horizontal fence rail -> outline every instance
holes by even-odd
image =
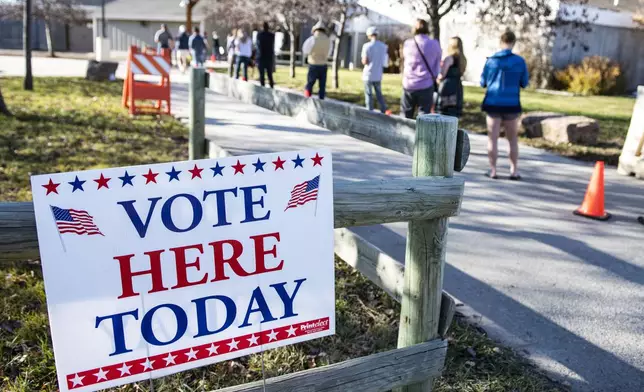
[[[383,180],[353,182],[339,181],[334,182],[334,200],[335,228],[410,221],[456,216],[459,212],[464,188],[464,181],[459,178],[428,177],[420,178],[409,177]]]
[[[432,377],[440,376],[444,364],[447,348],[447,341],[441,340],[433,340],[428,342],[362,357],[322,367],[285,375],[266,380],[265,389],[262,381],[250,383],[218,390],[218,392],[322,392],[350,392],[365,391],[380,392],[420,381]]]
[[[278,88],[270,89],[256,84],[230,78],[226,75],[217,73],[211,73],[209,88],[217,93],[231,97],[246,103],[256,105],[281,114],[294,117],[305,117],[308,122],[325,128],[332,132],[342,134],[398,152],[408,155],[412,155],[414,150],[416,121],[395,116],[386,116],[357,105],[330,99],[325,100],[309,99],[299,93]],[[458,137],[453,170],[462,171],[468,160],[470,152],[470,144],[467,132],[463,130],[458,130]]]
[[[463,179],[434,177],[409,178],[352,182],[344,181],[334,181],[334,214],[335,228],[455,216],[459,213],[464,186]],[[16,260],[35,259],[39,257],[34,210],[31,202],[14,203],[0,203],[0,260]]]
[[[405,268],[404,264],[396,260],[357,234],[345,228],[339,228],[334,231],[334,253],[342,260],[359,271],[373,283],[382,289],[396,301],[400,303],[403,297]],[[441,337],[445,336],[450,326],[455,312],[456,301],[448,292],[442,291],[438,333]]]

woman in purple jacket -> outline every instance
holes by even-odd
[[[442,56],[440,45],[437,41],[428,37],[428,23],[424,20],[418,18],[412,30],[414,36],[404,42],[403,51],[404,66],[403,73],[403,94],[401,100],[401,114],[408,118],[413,119],[417,107],[420,114],[430,114],[433,101],[433,96],[436,85],[436,78],[440,70],[440,64]]]

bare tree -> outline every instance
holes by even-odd
[[[23,84],[23,88],[29,91],[33,90],[32,60],[31,35],[32,9],[32,0],[25,0],[23,6],[23,45],[25,61],[25,76]]]
[[[330,8],[330,14],[335,25],[336,38],[334,44],[332,69],[333,81],[333,86],[335,89],[339,88],[339,68],[340,62],[339,53],[342,40],[345,35],[345,30],[347,22],[359,16],[366,14],[367,10],[359,4],[359,0],[337,0]]]
[[[299,44],[302,27],[304,23],[312,19],[319,9],[319,3],[305,0],[278,0],[276,1],[271,1],[272,14],[280,23],[284,32],[288,34],[290,47],[289,54],[290,60],[289,64],[290,70],[290,77],[295,78],[296,49]]]
[[[207,4],[206,12],[214,18],[219,26],[226,26],[232,28],[246,28],[259,27],[261,21],[271,21],[272,16],[266,13],[266,4],[253,0],[219,0]]]
[[[336,0],[320,0],[316,1],[306,0],[275,0],[267,1],[245,0],[220,0],[210,4],[210,11],[216,19],[231,27],[259,27],[261,21],[271,21],[280,26],[282,31],[289,36],[290,51],[290,77],[295,78],[296,54],[300,39],[300,35],[303,25],[307,22],[318,18],[322,15],[326,15],[329,7]]]
[[[192,13],[194,8],[200,0],[183,0],[180,2],[180,6],[185,7],[186,11],[186,27],[187,31],[191,31],[192,29]]]
[[[9,110],[5,103],[1,90],[0,91],[0,114],[2,114],[6,116],[12,116],[12,114]]]
[[[551,57],[555,38],[560,38],[562,43],[557,50],[564,50],[571,46],[579,46],[585,50],[589,50],[584,38],[585,34],[591,31],[591,23],[597,18],[597,14],[592,14],[586,5],[588,0],[568,1],[565,5],[561,4],[554,10],[550,0],[514,0],[510,2],[503,2],[502,7],[497,0],[486,0],[479,9],[480,26],[484,32],[489,33],[510,29],[518,33],[523,54],[526,58],[530,71],[532,84],[538,87],[546,87],[551,81],[553,73]]]
[[[429,18],[430,33],[433,38],[440,41],[440,20],[451,12],[456,10],[469,3],[474,3],[474,0],[398,0],[404,5],[408,6],[413,11],[421,16],[425,16]],[[507,1],[494,1],[495,3],[499,3],[499,6],[504,7],[506,2]]]
[[[87,21],[88,16],[86,11],[80,7],[78,0],[33,0],[33,4],[31,5],[33,17],[44,21],[46,38],[49,55],[53,57],[55,56],[52,33],[52,27],[55,22],[66,24],[81,24]],[[21,0],[17,2],[3,2],[0,6],[0,14],[12,17],[19,18],[26,4],[27,0]],[[32,4],[32,0],[28,1]]]

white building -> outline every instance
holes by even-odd
[[[132,44],[141,47],[146,45],[156,47],[154,36],[162,23],[166,23],[173,36],[177,34],[179,26],[186,23],[186,9],[179,6],[179,0],[111,0],[105,7],[107,31],[107,37],[110,41],[110,48],[112,52],[126,52]],[[193,10],[192,14],[193,26],[202,28],[207,15],[205,1],[201,1]],[[93,17],[94,37],[101,36],[101,11],[99,6]]]
[[[560,27],[555,37],[549,59],[556,70],[569,64],[578,62],[586,56],[597,55],[608,57],[620,64],[625,75],[628,89],[633,90],[644,82],[644,29],[633,20],[638,4],[638,0],[590,0],[582,6],[576,0],[553,0],[553,11],[578,19],[583,11],[588,15],[584,18],[589,24],[591,31],[575,31],[575,39],[565,32],[571,27]],[[477,5],[470,5],[467,9],[452,12],[441,19],[441,44],[444,48],[452,35],[461,37],[468,60],[468,67],[465,78],[471,81],[478,81],[487,57],[496,51],[498,46],[498,38],[484,33],[477,17]],[[367,16],[358,18],[350,24],[348,31],[350,51],[349,57],[354,64],[359,64],[359,53],[362,43],[366,42],[365,31],[371,25],[376,25],[386,32],[410,26],[416,18],[424,15],[416,15],[396,0],[361,0],[361,4],[369,10]]]

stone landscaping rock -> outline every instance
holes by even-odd
[[[557,143],[568,143],[590,145],[596,145],[600,128],[598,122],[594,119],[582,116],[565,116],[563,117],[549,118],[541,121],[541,127],[544,139]]]
[[[560,113],[548,112],[530,112],[522,115],[520,122],[519,135],[526,136],[529,138],[533,138],[542,137],[543,134],[541,124],[542,121],[547,119],[552,118],[564,117],[565,115]]]

